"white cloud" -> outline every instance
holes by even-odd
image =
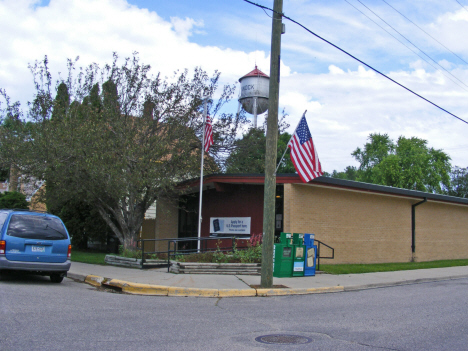
[[[449,149],[455,164],[466,163],[466,158],[462,149],[457,149],[456,145],[466,145],[464,132],[466,125],[373,72],[362,67],[354,71],[346,71],[334,65],[329,68],[330,74],[295,74],[283,80],[281,88],[284,92],[281,96],[280,103],[290,114],[289,122],[292,130],[297,124],[304,110],[308,110],[307,117],[324,169],[330,172],[334,169],[340,169],[356,163],[350,155],[355,148],[364,144],[369,133],[387,133],[396,140],[401,134],[408,137],[415,136],[428,140],[431,147]],[[451,87],[446,81],[441,83],[440,73],[429,73],[423,70],[409,72],[394,72],[389,75],[404,85],[413,87],[424,96],[468,121],[468,93]]]
[[[462,33],[468,33],[468,12],[465,10],[460,8],[454,12],[447,12],[439,16],[434,22],[430,23],[427,27],[429,33],[451,50],[460,55],[468,55],[468,48],[465,41],[461,40]],[[460,61],[456,62],[460,64]],[[454,33],[459,33],[455,35]]]
[[[222,72],[222,82],[231,84],[237,82],[238,78],[253,69],[255,61],[263,71],[269,73],[269,57],[264,51],[248,52],[224,49],[212,46],[201,46],[189,41],[192,32],[203,25],[203,22],[188,18],[182,19],[173,16],[170,22],[163,20],[157,13],[131,6],[125,0],[51,0],[48,6],[34,8],[35,1],[0,0],[0,32],[4,34],[4,40],[0,49],[0,75],[2,87],[7,89],[12,98],[24,101],[31,98],[32,90],[31,77],[27,68],[28,64],[47,55],[53,73],[62,72],[62,77],[66,72],[66,59],[80,56],[78,66],[85,66],[93,62],[102,64],[111,62],[113,52],[117,52],[121,57],[128,57],[135,51],[139,52],[141,61],[152,66],[153,73],[160,72],[169,76],[178,69],[201,67],[211,74],[216,70]],[[289,74],[289,67],[282,67],[282,74]]]
[[[330,75],[331,74],[335,75],[338,74],[344,74],[345,72],[340,68],[334,65],[330,65],[329,68]]]
[[[176,33],[176,34],[180,36],[186,40],[188,39],[188,37],[192,35],[192,31],[194,27],[203,27],[203,21],[196,21],[190,18],[181,19],[177,17],[171,17],[171,22]]]

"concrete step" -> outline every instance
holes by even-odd
[[[259,275],[261,271],[261,264],[255,263],[203,263],[181,262],[171,262],[171,266],[170,271],[175,273],[188,274],[214,274],[237,275]]]

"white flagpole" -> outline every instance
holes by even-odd
[[[279,162],[275,171],[275,175],[286,153],[288,149],[288,146],[286,146],[286,148]],[[304,117],[307,111],[306,109],[303,115],[300,120],[291,136],[291,137],[287,144],[289,144],[290,139],[291,140],[295,133],[299,125],[302,118],[303,117]]]
[[[199,213],[198,228],[198,232],[197,251],[200,252],[201,244],[200,237],[201,239],[201,235],[202,213],[202,205],[203,183],[203,176],[204,158],[205,136],[205,130],[207,111],[207,102],[208,98],[206,98],[204,102],[203,119],[203,132],[202,139],[201,162],[200,184],[199,205]]]

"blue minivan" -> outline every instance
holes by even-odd
[[[71,265],[71,244],[69,235],[65,226],[59,217],[50,214],[26,210],[6,210],[0,210],[0,273],[3,271],[26,271],[31,273],[50,276],[51,281],[55,283],[60,283],[66,275]]]

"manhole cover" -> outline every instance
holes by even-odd
[[[307,337],[296,335],[274,334],[275,335],[270,335],[260,336],[254,339],[256,340],[256,341],[269,344],[306,344],[312,342],[312,339]]]

